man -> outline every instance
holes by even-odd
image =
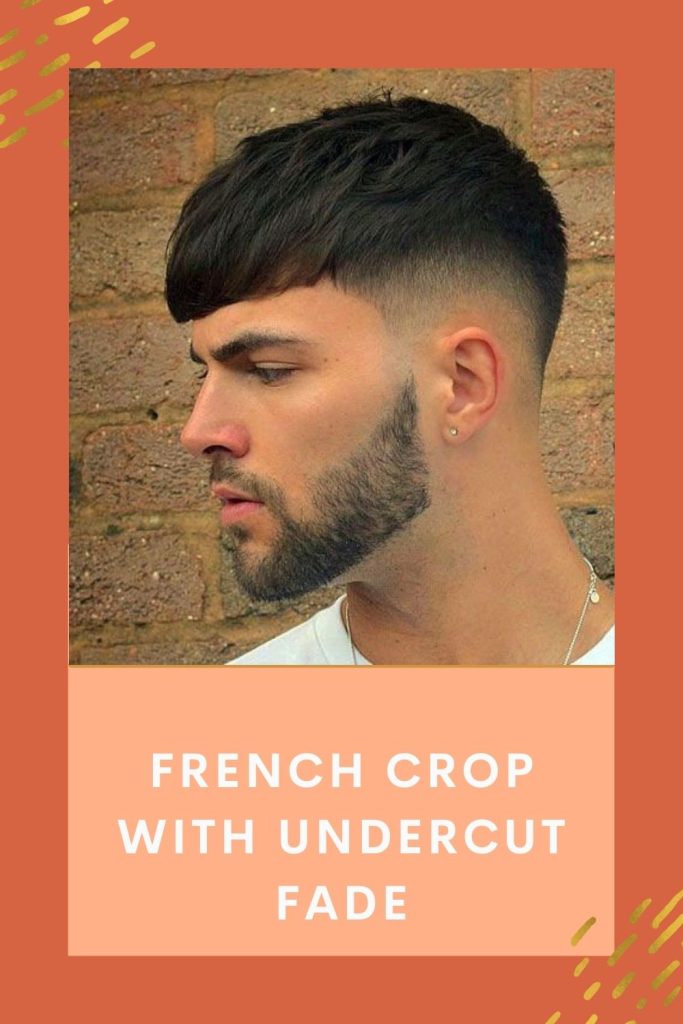
[[[203,365],[203,383],[181,440],[192,454],[206,458],[222,522],[235,541],[235,574],[248,595],[265,600],[298,596],[330,582],[346,584],[346,595],[306,622],[236,660],[243,664],[608,664],[613,662],[613,598],[567,535],[545,479],[539,450],[538,421],[543,371],[562,308],[567,262],[564,226],[556,203],[533,163],[499,131],[457,107],[409,97],[397,101],[387,98],[324,110],[318,118],[279,127],[243,140],[229,162],[216,168],[186,201],[170,242],[166,296],[176,321],[192,321],[191,358]]]

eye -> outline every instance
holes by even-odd
[[[275,367],[263,365],[252,365],[248,372],[254,375],[265,384],[269,385],[273,385],[283,381],[290,375],[295,372],[294,367]]]
[[[208,367],[204,366],[201,370],[196,371],[195,375],[195,379],[199,382],[203,381],[207,377],[208,371]]]

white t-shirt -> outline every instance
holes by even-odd
[[[351,646],[341,615],[342,595],[330,606],[320,611],[304,622],[227,664],[281,665],[371,665],[356,649],[356,661],[354,662]],[[571,665],[614,665],[615,631],[613,625],[596,645]]]

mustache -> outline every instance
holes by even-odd
[[[210,478],[210,484],[223,484],[227,486],[234,486],[236,490],[244,493],[257,500],[261,501],[265,504],[273,504],[279,508],[283,503],[283,497],[276,485],[269,481],[265,481],[253,474],[237,471],[232,465],[216,462],[211,465]]]

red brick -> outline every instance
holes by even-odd
[[[613,419],[611,399],[586,396],[557,396],[544,401],[541,414],[541,445],[547,472],[552,489],[557,492],[569,492],[579,489],[594,489],[611,487],[613,479]]]
[[[612,256],[614,252],[614,200],[613,173],[610,168],[587,168],[575,170],[548,171],[544,176],[555,195],[567,225],[569,242],[569,259],[576,259]]]
[[[611,376],[614,371],[614,298],[612,281],[605,280],[586,284],[578,283],[570,286],[565,297],[565,306],[546,371],[549,378]]]
[[[161,85],[176,85],[227,80],[236,77],[257,77],[290,73],[289,69],[271,68],[247,68],[179,69],[106,68],[102,69],[71,69],[69,77],[70,96],[77,100],[83,97],[108,95],[114,92],[148,89]]]
[[[74,538],[71,547],[70,578],[71,585],[70,604],[72,626],[100,625],[104,623],[122,624],[196,619],[201,618],[204,588],[199,558],[186,549],[182,536],[162,532],[145,535],[131,534],[111,536]]]
[[[612,146],[614,133],[614,76],[612,69],[570,68],[566,69],[542,69],[533,71],[533,120],[532,129],[534,157],[551,161],[560,154],[579,146]]]
[[[79,657],[79,664],[93,664],[190,665],[220,665],[240,656],[250,649],[250,644],[233,644],[226,637],[208,641],[189,640],[185,642],[181,641],[141,642],[96,645],[92,643],[83,647]]]
[[[179,211],[159,209],[120,212],[102,211],[76,214],[71,220],[71,292],[74,297],[111,297],[117,294],[132,296],[163,295],[165,267],[165,249]]]
[[[70,174],[72,199],[79,199],[85,194],[113,194],[152,187],[172,187],[191,182],[197,175],[197,163],[195,155],[196,110],[186,102],[172,103],[164,99],[146,103],[132,97],[105,107],[72,108],[70,115]]]
[[[580,550],[592,563],[599,577],[608,579],[614,576],[614,513],[612,507],[585,507],[581,508],[568,508],[561,512],[569,531]]]
[[[90,414],[114,410],[149,409],[154,411],[165,403],[187,407],[191,405],[197,390],[196,369],[188,360],[189,325],[176,325],[170,317],[145,320],[99,320],[73,323],[71,327],[70,398],[72,414]]]
[[[432,100],[462,105],[484,121],[495,124],[513,134],[515,129],[514,78],[508,73],[495,71],[467,72],[439,68],[419,70],[405,69],[357,69],[321,70],[316,77],[301,71],[282,78],[264,79],[256,83],[242,83],[233,79],[226,87],[225,97],[216,109],[216,145],[219,158],[227,156],[241,138],[261,130],[316,115],[324,107],[366,98],[369,93],[377,94],[380,88],[392,88],[392,96],[416,95]]]
[[[83,452],[83,501],[100,512],[116,513],[178,511],[187,510],[218,511],[210,497],[208,466],[188,455],[181,446],[178,426],[133,425],[100,428],[87,436]]]

